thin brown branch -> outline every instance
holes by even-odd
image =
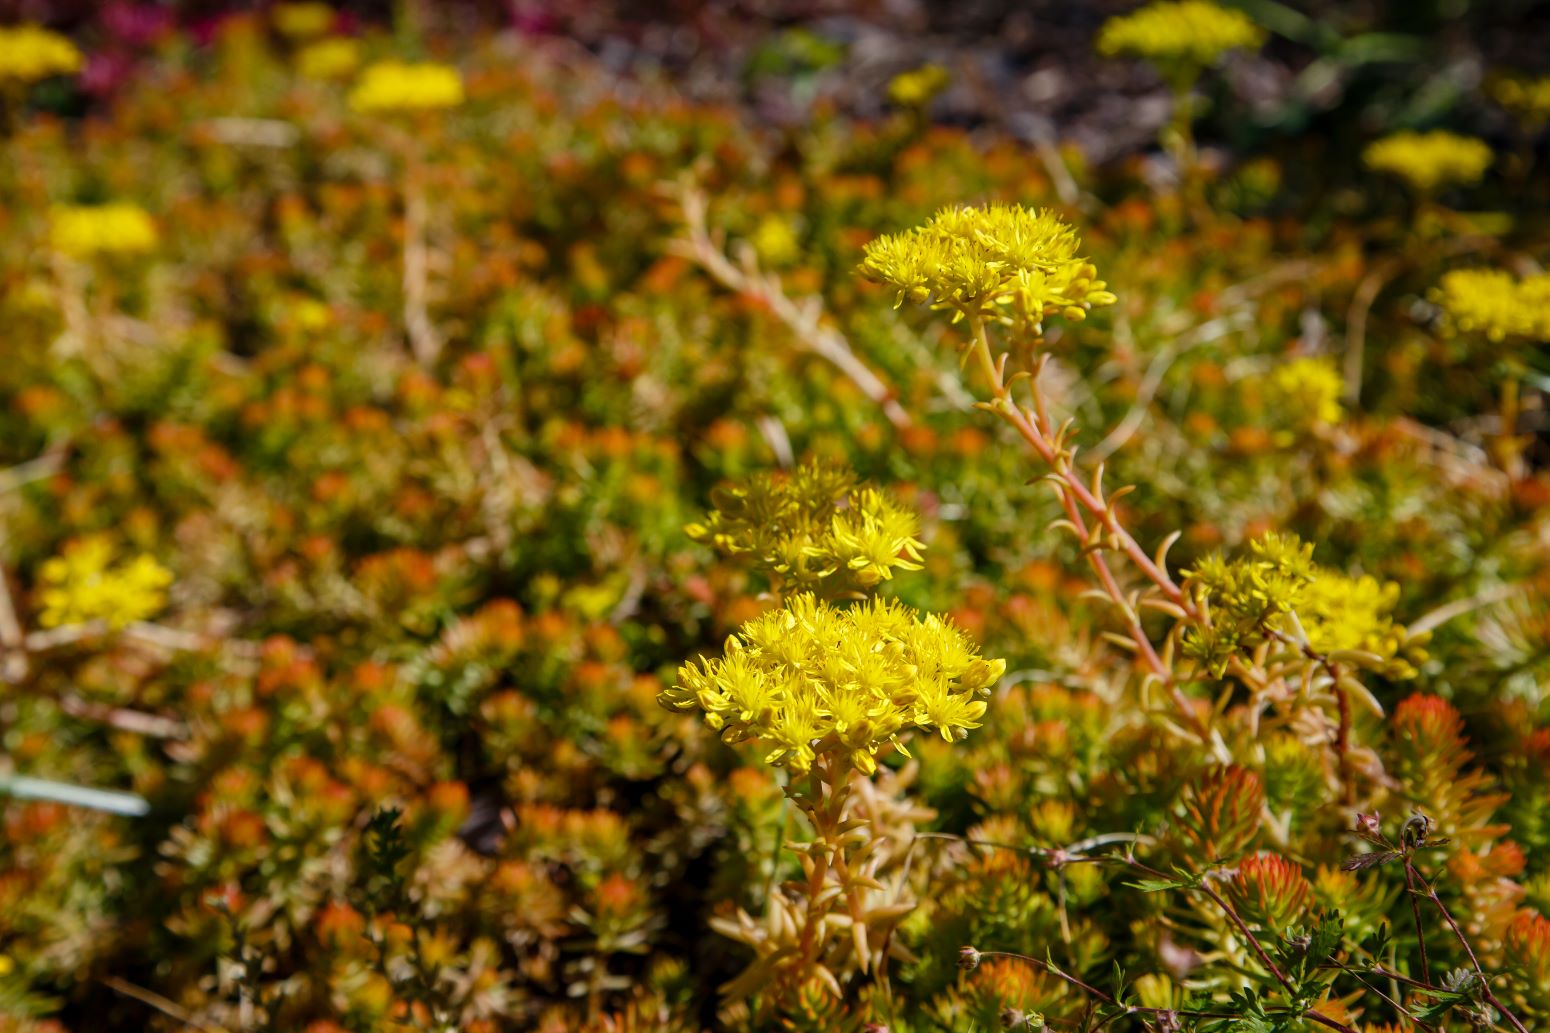
[[[198,1030],[202,1033],[230,1033],[225,1028],[202,1020],[166,997],[115,976],[102,977],[101,982],[116,992],[141,1002],[151,1007],[188,1027]]]
[[[3,568],[0,568],[0,655],[0,681],[13,684],[25,678],[28,669],[24,634],[19,622],[10,591],[8,577]]]
[[[1353,720],[1348,693],[1341,683],[1345,676],[1336,662],[1315,650],[1302,633],[1294,612],[1291,616],[1299,636],[1294,638],[1273,629],[1267,629],[1268,637],[1296,649],[1306,658],[1317,664],[1330,680],[1330,690],[1336,699],[1338,718],[1335,745],[1337,767],[1347,806],[1353,805],[1355,798],[1355,788],[1349,761],[1350,743]]]
[[[1501,1003],[1490,987],[1488,979],[1472,945],[1437,893],[1435,888],[1414,866],[1408,855],[1404,861],[1407,873],[1407,880],[1413,878],[1438,911],[1464,950],[1479,980],[1483,996],[1518,1033],[1528,1033],[1527,1029],[1519,1019]]]
[[[402,286],[404,301],[404,322],[412,353],[421,366],[427,368],[433,366],[441,351],[441,342],[428,315],[428,251],[425,239],[426,206],[423,172],[419,162],[411,158],[404,173],[404,233]]]
[[[65,457],[65,448],[56,447],[33,459],[0,471],[0,493],[7,493],[30,483],[52,476],[62,468]]]
[[[185,723],[177,719],[122,707],[118,707],[85,699],[73,693],[66,693],[59,698],[60,708],[72,716],[88,720],[97,721],[117,729],[153,738],[186,739],[190,731]]]
[[[1382,289],[1398,271],[1402,264],[1399,260],[1378,264],[1361,282],[1354,293],[1347,317],[1343,375],[1344,385],[1344,401],[1354,407],[1359,402],[1364,373],[1366,324],[1373,305]]]
[[[822,305],[816,296],[798,302],[789,297],[776,277],[759,270],[751,255],[745,255],[740,263],[733,263],[708,229],[707,202],[702,192],[687,186],[680,194],[687,236],[671,244],[673,252],[692,261],[723,286],[745,296],[757,299],[791,332],[797,345],[829,361],[879,407],[895,427],[906,428],[913,422],[888,385],[857,357],[844,335],[821,320]]]

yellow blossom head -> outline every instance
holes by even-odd
[[[1396,625],[1391,614],[1399,598],[1399,586],[1362,575],[1355,577],[1317,565],[1312,559],[1313,547],[1294,535],[1270,532],[1250,542],[1245,554],[1229,560],[1218,554],[1207,557],[1186,573],[1191,590],[1209,615],[1209,622],[1186,633],[1183,651],[1219,675],[1238,651],[1255,646],[1272,633],[1290,636],[1298,626],[1306,633],[1309,646],[1323,655],[1336,650],[1359,650],[1377,657],[1390,677],[1409,677],[1416,673],[1411,661],[1423,655],[1402,626]]]
[[[919,570],[922,548],[916,514],[879,490],[859,487],[855,476],[844,468],[811,461],[788,474],[763,474],[741,485],[717,488],[712,497],[715,507],[703,520],[685,528],[690,537],[730,556],[743,556],[776,581],[803,590],[834,596],[867,589],[892,578],[895,570]]]
[[[342,79],[354,74],[360,63],[360,48],[357,41],[348,37],[331,37],[307,44],[296,53],[295,61],[298,72],[304,77],[314,79]]]
[[[1104,56],[1132,55],[1167,64],[1183,65],[1198,69],[1212,64],[1223,54],[1234,49],[1258,47],[1264,42],[1265,32],[1242,12],[1225,8],[1206,0],[1159,0],[1128,14],[1111,18],[1100,28],[1096,43],[1097,51]]]
[[[171,573],[147,553],[120,561],[111,539],[104,535],[93,535],[68,542],[59,555],[46,561],[40,569],[42,610],[39,621],[45,628],[101,620],[116,629],[153,616],[166,605],[166,590],[173,580]]]
[[[1367,168],[1399,177],[1420,193],[1429,194],[1443,187],[1472,184],[1480,180],[1492,161],[1492,150],[1482,140],[1439,130],[1422,133],[1407,131],[1396,133],[1369,144],[1362,154]]]
[[[1340,400],[1344,388],[1343,379],[1332,361],[1326,358],[1300,357],[1278,365],[1267,377],[1269,409],[1281,415],[1284,421],[1302,429],[1308,429],[1318,425],[1338,423],[1342,415]]]
[[[751,235],[750,242],[760,260],[772,266],[784,266],[795,262],[801,255],[801,245],[790,219],[771,212],[762,218]]]
[[[723,657],[684,664],[675,685],[659,694],[661,705],[676,711],[700,710],[727,743],[753,741],[766,751],[765,761],[804,774],[821,755],[865,773],[875,771],[877,751],[888,742],[904,749],[898,739],[912,729],[926,729],[954,742],[979,725],[991,689],[1005,671],[1005,661],[981,659],[974,644],[956,627],[931,614],[923,617],[897,601],[873,599],[843,610],[805,593],[749,621],[727,640]]]
[[[946,88],[950,81],[950,74],[942,65],[928,64],[896,76],[889,82],[887,91],[889,100],[896,105],[907,108],[922,108]]]
[[[56,75],[73,74],[81,69],[83,61],[81,53],[70,39],[60,34],[36,25],[26,24],[12,27],[0,27],[0,82],[8,80],[16,82],[29,83]]]
[[[1458,269],[1446,272],[1429,296],[1442,308],[1444,331],[1449,334],[1479,334],[1494,342],[1500,342],[1510,337],[1521,337],[1541,341],[1550,340],[1550,274],[1540,273],[1519,280],[1507,271],[1492,269]]]
[[[1320,567],[1315,577],[1304,589],[1294,609],[1314,651],[1324,654],[1339,650],[1361,650],[1397,664],[1394,676],[1414,675],[1414,671],[1402,656],[1408,645],[1405,629],[1394,622],[1392,614],[1400,598],[1400,586],[1393,582],[1382,582],[1368,575],[1353,576]]]
[[[50,243],[57,252],[71,257],[82,258],[98,254],[137,254],[153,250],[158,240],[157,229],[149,214],[136,205],[124,203],[98,205],[56,206],[51,215]]]
[[[1515,74],[1501,74],[1487,80],[1487,91],[1492,99],[1526,127],[1538,127],[1550,119],[1550,76],[1530,76]]]
[[[1038,328],[1045,316],[1059,314],[1070,320],[1082,320],[1091,306],[1112,304],[1115,300],[1091,263],[1079,255],[1077,232],[1053,212],[1011,204],[945,208],[923,226],[879,237],[868,244],[860,269],[864,276],[897,289],[896,305],[908,299],[967,315],[984,315],[1010,319],[1014,314]]]
[[[337,16],[333,8],[326,3],[316,2],[288,2],[276,4],[270,11],[272,24],[280,34],[293,39],[305,39],[324,35],[334,26]]]
[[[465,96],[461,75],[455,67],[436,63],[407,63],[395,61],[385,61],[370,65],[365,69],[349,97],[350,106],[358,112],[371,113],[444,109],[461,105]]]

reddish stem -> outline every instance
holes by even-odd
[[[1062,452],[1057,449],[1042,395],[1034,386],[1033,395],[1037,413],[1032,417],[1012,400],[1000,369],[992,357],[983,317],[970,316],[974,337],[972,346],[995,401],[987,407],[1016,430],[1058,477],[1059,497],[1069,521],[1083,541],[1088,562],[1104,591],[1126,615],[1127,631],[1143,660],[1168,691],[1176,708],[1203,742],[1210,742],[1210,731],[1179,687],[1171,669],[1161,659],[1124,594],[1100,549],[1086,547],[1090,529],[1082,510],[1090,512],[1144,574],[1163,594],[1189,617],[1197,616],[1197,609],[1180,588],[1119,523],[1113,511],[1075,476]]]

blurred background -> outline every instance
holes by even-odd
[[[687,658],[710,653],[773,601],[762,576],[686,535],[723,488],[815,456],[887,489],[920,515],[925,566],[879,591],[952,620],[1010,672],[975,734],[886,756],[877,789],[908,843],[917,826],[941,837],[892,861],[922,905],[897,934],[916,958],[892,973],[909,1033],[993,1029],[1007,1009],[1042,1010],[1073,1028],[1086,1003],[1042,971],[956,964],[965,943],[1061,957],[1089,980],[1145,972],[1157,1001],[1183,1000],[1185,976],[1222,941],[1210,918],[1090,865],[1071,878],[956,841],[970,835],[1042,849],[1168,823],[1167,864],[1219,849],[1173,820],[1192,799],[1230,811],[1233,848],[1282,851],[1287,900],[1342,908],[1353,930],[1375,931],[1405,885],[1347,879],[1349,789],[1390,817],[1422,805],[1458,840],[1448,895],[1529,1016],[1550,1016],[1550,379],[1550,3],[1523,0],[1231,1],[1259,28],[1170,81],[1168,45],[1101,56],[1100,27],[1137,3],[960,0],[247,4],[0,1],[0,24],[42,24],[75,43],[46,75],[0,53],[0,1033],[220,1030],[247,1032],[754,1029],[745,1003],[719,995],[752,953],[708,930],[796,874],[782,772],[656,700]],[[1089,566],[1017,438],[975,409],[948,321],[856,275],[871,240],[985,200],[1059,208],[1118,301],[1050,324],[1045,390],[1113,484],[1134,484],[1123,518],[1148,551],[1177,533],[1175,572],[1283,530],[1314,544],[1332,610],[1387,662],[1365,682],[1374,704],[1338,718],[1331,697],[1208,682],[1239,764],[1230,774],[1139,702],[1134,657],[1113,644],[1114,611],[1091,600]],[[783,1030],[874,1030],[870,981],[848,972],[844,1001],[818,988],[782,1013]],[[1401,1017],[1369,1003],[1363,1033]]]
[[[470,0],[347,0],[334,6],[346,22],[428,29],[451,41],[503,29],[584,48],[614,71],[669,78],[685,95],[700,100],[744,103],[773,124],[791,123],[823,108],[871,118],[887,109],[887,84],[895,74],[932,62],[952,72],[952,84],[931,105],[932,118],[966,126],[996,126],[1024,138],[1053,137],[1074,142],[1093,163],[1147,148],[1168,116],[1167,93],[1143,64],[1105,61],[1090,44],[1103,20],[1134,7],[1123,0],[998,2],[987,0],[765,0],[761,2]],[[1361,134],[1437,120],[1466,103],[1489,69],[1510,68],[1531,74],[1550,68],[1550,4],[1539,0],[1342,0],[1294,3],[1245,0],[1235,4],[1274,34],[1259,53],[1236,55],[1218,88],[1243,105],[1219,109],[1200,134],[1232,147],[1261,149],[1281,137],[1315,133],[1334,147]],[[0,19],[37,21],[70,30],[89,46],[90,64],[82,84],[89,95],[110,91],[134,60],[172,25],[207,35],[226,17],[255,9],[255,5],[217,2],[136,3],[71,0],[3,0]],[[1500,134],[1507,129],[1501,113],[1466,111],[1475,131]]]

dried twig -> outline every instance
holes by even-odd
[[[426,207],[422,169],[417,161],[410,160],[404,175],[404,238],[402,286],[404,298],[404,321],[412,352],[422,366],[428,368],[434,364],[441,351],[441,342],[429,317],[427,304],[428,252],[425,240]]]
[[[1523,585],[1501,584],[1471,596],[1449,602],[1425,614],[1407,628],[1407,634],[1412,637],[1428,633],[1454,618],[1523,593]]]
[[[1364,372],[1366,323],[1373,305],[1382,289],[1403,266],[1398,260],[1376,265],[1360,283],[1355,291],[1347,317],[1343,378],[1344,382],[1344,401],[1353,407],[1359,404]]]
[[[1233,329],[1233,322],[1226,319],[1215,319],[1199,325],[1174,339],[1172,343],[1160,349],[1155,353],[1137,390],[1136,398],[1130,409],[1114,428],[1088,455],[1089,462],[1102,462],[1125,445],[1141,426],[1148,409],[1168,370],[1181,354],[1193,348],[1219,338]]]
[[[0,494],[7,493],[28,484],[51,476],[59,471],[63,465],[65,454],[65,449],[56,447],[35,458],[0,471]]]
[[[695,188],[686,186],[680,192],[687,236],[670,244],[673,252],[691,260],[727,288],[762,302],[792,333],[799,346],[831,362],[870,399],[879,405],[893,426],[903,428],[913,424],[910,417],[894,396],[894,392],[856,355],[844,335],[822,322],[822,303],[816,296],[798,302],[786,295],[777,277],[760,271],[751,253],[745,253],[736,264],[726,256],[722,241],[708,229],[706,196]]]
[[[27,671],[25,636],[18,620],[10,592],[8,578],[4,570],[0,567],[0,655],[0,681],[13,684],[25,678]]]
[[[100,722],[114,728],[153,738],[186,739],[190,734],[186,724],[178,719],[88,700],[74,693],[65,693],[59,699],[60,708],[72,716]]]
[[[144,988],[135,985],[115,976],[102,977],[102,983],[114,991],[141,1002],[159,1011],[175,1020],[204,1033],[230,1033],[225,1028],[202,1020],[166,997]]]

